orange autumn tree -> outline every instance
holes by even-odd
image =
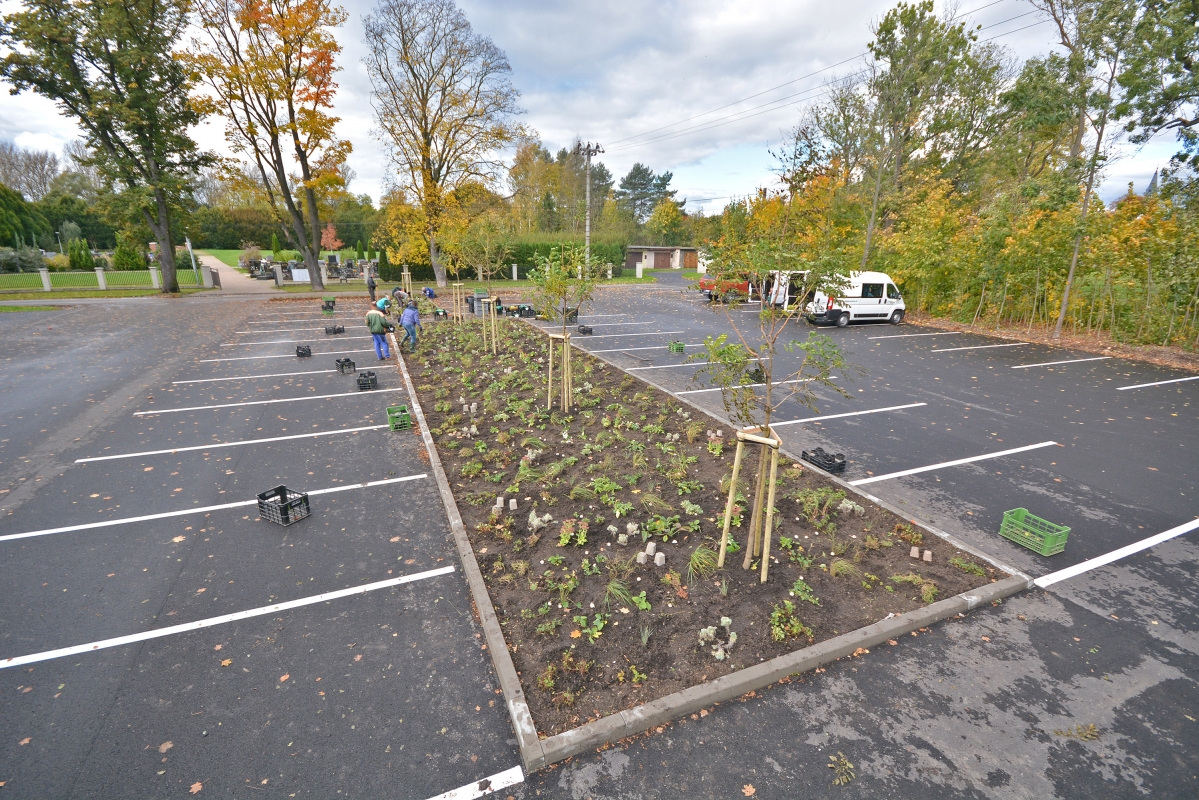
[[[330,115],[337,86],[335,56],[342,50],[331,30],[346,22],[346,11],[325,0],[199,0],[196,7],[207,41],[194,41],[190,59],[212,93],[198,102],[202,110],[222,116],[226,122],[226,138],[234,152],[251,161],[286,238],[296,247],[308,268],[313,289],[323,288],[319,265],[321,236],[317,194],[342,184],[340,168],[352,146],[334,135],[334,127],[340,118]]]
[[[337,236],[335,226],[331,222],[327,224],[322,233],[321,242],[322,248],[327,251],[336,251],[341,249],[344,243]]]

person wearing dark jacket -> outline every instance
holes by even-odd
[[[366,324],[373,337],[375,350],[379,360],[389,359],[390,355],[386,334],[395,330],[395,326],[390,323],[382,311],[377,308],[373,308],[366,314]]]
[[[368,266],[366,277],[366,284],[372,304],[376,301],[376,296],[375,296],[377,284],[372,270]]]

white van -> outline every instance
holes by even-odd
[[[848,286],[843,294],[828,295],[817,290],[805,309],[807,320],[814,324],[833,324],[845,328],[850,322],[871,321],[899,324],[904,318],[906,306],[894,282],[887,274],[879,272],[855,272],[850,275]]]

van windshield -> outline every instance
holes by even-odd
[[[887,289],[887,297],[893,300],[897,300],[901,299],[900,293],[895,286],[891,284],[887,284],[886,291]]]

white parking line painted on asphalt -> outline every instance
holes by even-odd
[[[825,420],[896,411],[916,407],[926,406],[928,403],[921,402],[908,404],[881,408],[827,415],[823,415],[781,422],[771,422],[771,428],[785,425],[799,424],[810,422],[819,422]]]
[[[1117,387],[1117,390],[1122,391],[1170,384],[1190,381],[1199,380],[1199,375],[1189,377],[1149,383],[1121,387]]]
[[[721,391],[722,387],[712,387],[710,388],[674,392],[675,395],[684,395],[717,391]],[[805,382],[810,382],[815,379],[792,379],[790,380],[772,382],[772,385],[782,385]],[[731,386],[730,389],[751,388],[764,386],[767,384],[761,383]],[[835,380],[838,376],[829,376],[829,380]]]
[[[5,541],[126,524],[228,509],[256,505],[256,499],[218,505],[185,509],[149,515],[88,523],[57,528],[39,530],[0,536],[0,541]],[[427,472],[421,474],[308,491],[309,496],[319,495],[423,479],[427,478]]]
[[[291,333],[307,331],[313,331],[320,332],[324,329],[319,327],[317,328],[280,328],[273,331],[269,330],[261,330],[235,331],[234,334],[254,334],[268,332],[278,332]],[[348,329],[366,328],[369,326],[363,325],[346,325],[342,327]]]
[[[627,325],[636,325],[659,324],[655,321],[633,321],[631,322],[616,322],[594,323],[594,325],[603,327]],[[544,331],[552,331],[556,330],[555,326],[542,326],[538,325],[537,327]],[[557,329],[560,330],[560,325]]]
[[[287,358],[298,358],[294,353],[293,354],[269,355],[242,357],[219,358],[198,360],[196,363],[212,363],[226,361],[253,360],[262,359]],[[312,357],[327,355],[355,353],[364,353],[374,352],[373,349],[361,349],[342,351],[329,351],[312,353]]]
[[[586,336],[587,339],[609,338],[620,337],[663,335],[682,333],[685,331],[659,331],[657,332],[649,332],[621,334],[602,334]],[[572,337],[572,343],[579,341],[581,337],[578,338]],[[542,329],[549,331],[554,329]]]
[[[447,566],[422,572],[312,596],[181,624],[69,647],[0,660],[0,669],[20,666],[164,637],[237,621],[330,601],[454,573],[455,566]]]
[[[666,345],[655,345],[657,346],[640,347],[618,348],[594,350],[587,349],[579,347],[585,352],[590,353],[621,352],[660,349]],[[684,344],[685,347],[701,346],[704,343],[695,343],[693,344]],[[572,344],[577,344],[579,341],[572,339]]]
[[[173,381],[171,385],[189,384],[209,382],[217,382],[266,378],[279,377],[285,377],[316,374],[337,373],[337,369],[330,369],[326,370],[322,370],[286,373],[280,373],[259,375],[226,377],[218,378],[185,380],[181,381]]]
[[[382,424],[345,429],[307,433],[276,437],[240,441],[181,447],[175,448],[77,459],[74,463],[87,463],[118,459],[177,453],[181,452],[200,451],[297,439],[309,438],[351,433],[388,428],[389,424]]]
[[[352,396],[369,396],[376,392],[391,392],[402,391],[402,387],[396,387],[366,391],[361,391],[291,398],[284,398],[268,400],[250,401],[202,406],[134,412],[133,416],[143,416],[201,410],[207,410],[241,406],[258,405]]]
[[[1199,528],[1199,518],[1135,543],[1038,578],[1034,580],[1034,584],[1042,589],[1052,585],[1114,562]]]
[[[524,781],[525,777],[522,768],[517,766],[462,787],[438,795],[428,800],[476,800],[497,791],[514,786]]]
[[[692,363],[687,363],[638,367],[625,369],[625,371],[632,371],[651,370],[669,368],[692,367],[697,367],[706,365],[713,362],[696,362]]]
[[[222,344],[221,347],[231,347],[283,343],[302,343],[308,341],[313,341],[313,337],[296,340],[275,340]],[[336,340],[341,341],[355,339],[369,339],[373,336],[344,336],[338,335]]]
[[[1078,363],[1101,360],[1106,360],[1113,357],[1092,357],[1088,358],[1066,360],[1024,365],[1016,365],[1009,367],[1013,369],[1022,369],[1048,366],[1064,364]]]
[[[1054,440],[1041,443],[955,460],[888,474],[861,479],[849,482],[851,486],[857,486],[940,469],[1001,457],[1046,447],[1059,445]]]
[[[955,335],[963,332],[953,331],[946,332],[923,333],[913,334],[901,334],[866,337],[869,340],[896,338],[903,338],[948,335]]]
[[[1010,343],[1008,344],[986,345],[939,349],[933,349],[927,352],[936,353],[953,352],[957,351],[983,349],[1023,346],[1027,346],[1032,343]]]

